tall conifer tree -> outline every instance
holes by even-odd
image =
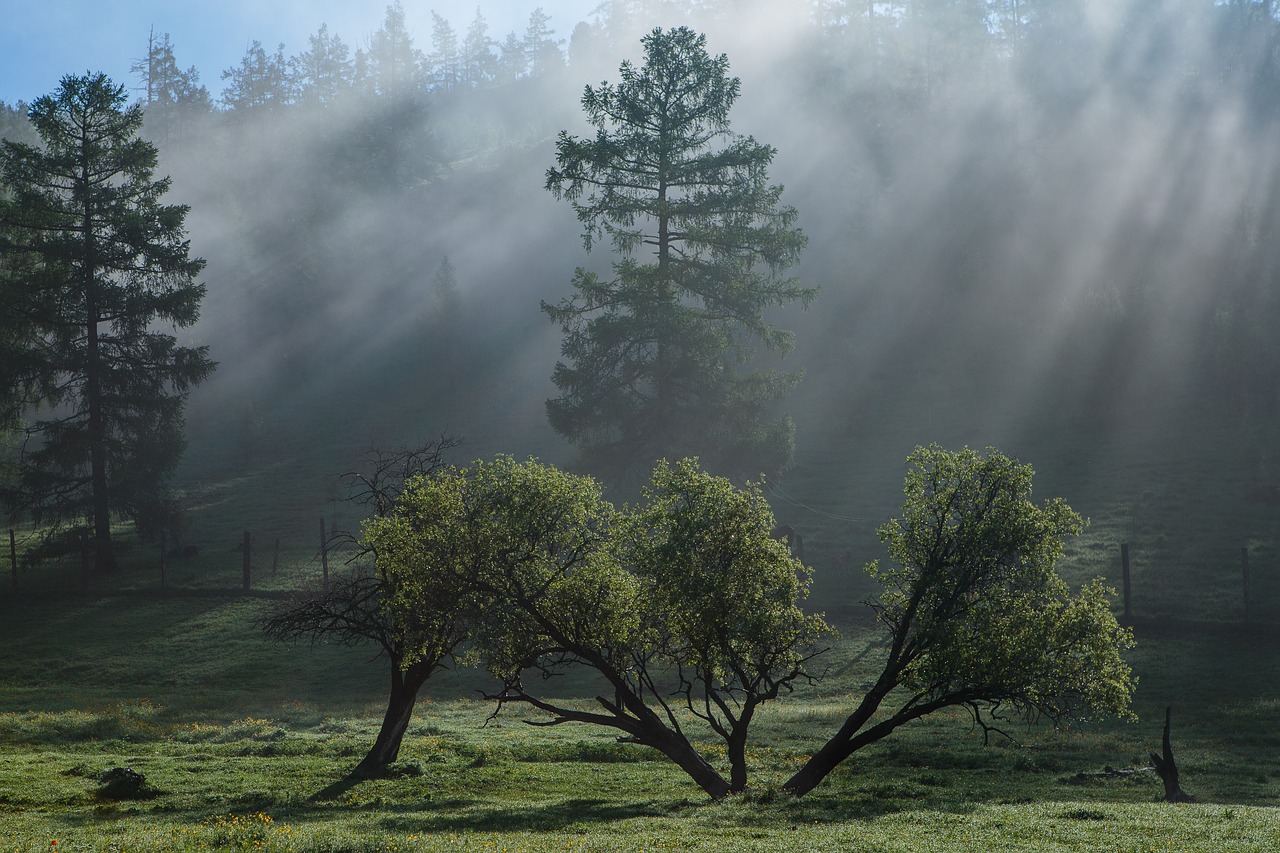
[[[607,237],[616,253],[611,279],[579,267],[574,278],[575,295],[542,309],[563,328],[562,360],[552,376],[562,395],[548,402],[549,420],[559,432],[580,445],[591,462],[609,467],[645,468],[656,458],[700,455],[707,464],[740,473],[776,472],[789,464],[795,428],[788,417],[777,417],[772,406],[799,380],[799,374],[744,370],[756,342],[782,354],[791,348],[791,335],[763,319],[765,308],[812,300],[817,293],[785,275],[805,244],[793,207],[780,205],[781,187],[767,183],[774,148],[730,132],[728,114],[739,94],[739,80],[728,76],[728,58],[708,55],[704,36],[683,27],[653,31],[643,39],[645,62],[639,69],[624,61],[619,83],[586,88],[581,103],[597,135],[583,140],[563,132],[558,139],[557,166],[547,171],[546,188],[572,203],[583,226],[586,248]]]
[[[24,389],[28,417],[43,416],[27,423],[17,482],[4,488],[3,496],[12,508],[30,512],[38,523],[92,521],[97,569],[112,568],[111,522],[114,515],[145,521],[154,518],[165,497],[165,485],[183,450],[182,413],[187,390],[208,376],[213,367],[205,348],[182,347],[159,326],[188,327],[196,321],[204,287],[195,281],[205,261],[190,257],[183,230],[187,207],[160,203],[171,182],[151,177],[157,161],[157,148],[138,137],[143,117],[141,105],[126,106],[125,90],[101,74],[64,77],[57,92],[35,100],[28,115],[43,144],[39,147],[10,141],[0,143],[0,177],[10,194],[0,201],[0,254],[11,300],[5,307],[21,337],[9,343],[26,355],[25,371],[5,380]]]

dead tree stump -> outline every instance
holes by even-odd
[[[1165,788],[1165,801],[1172,803],[1183,803],[1194,802],[1194,797],[1186,793],[1180,788],[1178,771],[1171,747],[1170,731],[1171,719],[1171,707],[1167,706],[1162,745],[1163,749],[1163,755],[1159,755],[1154,752],[1150,753],[1152,764],[1155,770],[1162,780]]]

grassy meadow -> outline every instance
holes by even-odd
[[[1101,573],[1119,585],[1118,543],[1130,542],[1133,561],[1138,721],[1076,721],[1064,730],[1022,723],[988,744],[963,712],[940,713],[856,755],[807,798],[781,794],[780,784],[837,726],[877,667],[876,633],[858,602],[872,592],[860,566],[879,555],[873,528],[898,507],[904,453],[931,436],[902,430],[877,444],[849,440],[845,422],[817,422],[803,431],[796,469],[771,487],[780,518],[802,530],[815,579],[811,602],[841,627],[825,679],[767,707],[754,729],[750,754],[754,783],[747,794],[715,803],[657,754],[583,727],[532,728],[516,708],[491,721],[483,677],[465,671],[444,673],[428,683],[398,764],[387,779],[342,782],[373,740],[383,707],[387,665],[366,648],[283,646],[262,640],[255,625],[281,595],[319,579],[318,518],[348,530],[356,523],[336,475],[359,464],[357,443],[335,435],[300,452],[283,431],[220,456],[196,454],[180,482],[186,513],[182,542],[199,546],[195,557],[169,560],[162,590],[155,547],[125,540],[121,574],[85,581],[75,559],[0,577],[0,851],[309,850],[959,850],[1262,851],[1280,848],[1280,669],[1275,508],[1250,503],[1243,450],[1210,427],[1177,439],[1199,450],[1190,459],[1140,433],[1084,452],[1067,444],[991,441],[1037,466],[1037,494],[1063,496],[1092,522],[1061,568],[1073,583]],[[1173,706],[1173,745],[1192,805],[1167,805],[1146,755],[1159,747],[1165,705]],[[1239,557],[1242,544],[1251,547],[1255,619],[1243,622]],[[122,796],[99,777],[117,766],[145,775],[145,788]],[[240,590],[243,529],[253,531],[251,592]],[[590,685],[564,682],[561,695],[590,701]],[[942,429],[934,438],[950,446],[981,441]],[[461,459],[492,452],[484,438],[461,449]]]

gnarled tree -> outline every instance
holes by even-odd
[[[440,576],[430,591],[430,607],[397,610],[389,606],[396,592],[396,578],[386,568],[402,555],[406,533],[393,522],[386,522],[378,538],[367,539],[351,562],[351,571],[334,577],[325,588],[298,593],[275,610],[261,625],[267,636],[280,641],[330,641],[345,645],[374,644],[390,663],[390,687],[385,715],[375,742],[352,772],[352,776],[376,776],[397,759],[421,689],[432,674],[448,665],[467,634],[465,615],[465,591],[452,576]],[[391,452],[374,450],[368,455],[366,469],[345,475],[352,489],[351,500],[368,508],[376,520],[390,517],[405,486],[444,467],[444,455],[461,441],[444,434],[417,447]],[[360,542],[350,534],[334,533],[334,542]]]
[[[784,786],[796,795],[808,792],[845,759],[905,724],[946,707],[965,707],[988,734],[1008,713],[1059,720],[1085,708],[1104,714],[1127,714],[1135,682],[1121,652],[1132,644],[1131,633],[1117,624],[1101,581],[1093,581],[1073,595],[1055,569],[1065,537],[1079,532],[1082,519],[1058,498],[1037,505],[1031,501],[1032,469],[990,449],[985,456],[968,449],[953,453],[931,445],[910,455],[902,518],[888,521],[878,532],[895,564],[887,569],[872,563],[868,571],[885,587],[874,607],[887,636],[888,654],[881,674],[838,730]]]
[[[758,490],[735,491],[727,481],[704,474],[691,462],[657,468],[646,508],[622,515],[603,499],[596,481],[532,462],[519,463],[504,457],[466,471],[445,470],[410,485],[391,519],[370,526],[367,535],[396,580],[398,611],[431,608],[435,585],[467,582],[472,604],[472,640],[478,659],[503,682],[498,704],[524,703],[549,715],[533,725],[585,723],[616,729],[626,741],[655,748],[673,761],[713,798],[746,787],[745,742],[755,709],[805,677],[824,623],[801,612],[796,603],[806,588],[799,565],[769,533],[775,522]],[[592,669],[610,688],[591,710],[549,699],[537,689],[536,680],[575,668]],[[686,734],[684,710],[705,723],[729,745],[731,772],[727,780]],[[402,542],[409,546],[388,551],[386,545]]]

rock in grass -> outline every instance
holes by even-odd
[[[114,767],[98,775],[99,786],[95,794],[101,799],[116,800],[139,799],[148,798],[151,794],[146,785],[146,779],[144,775],[129,768],[121,767]]]

